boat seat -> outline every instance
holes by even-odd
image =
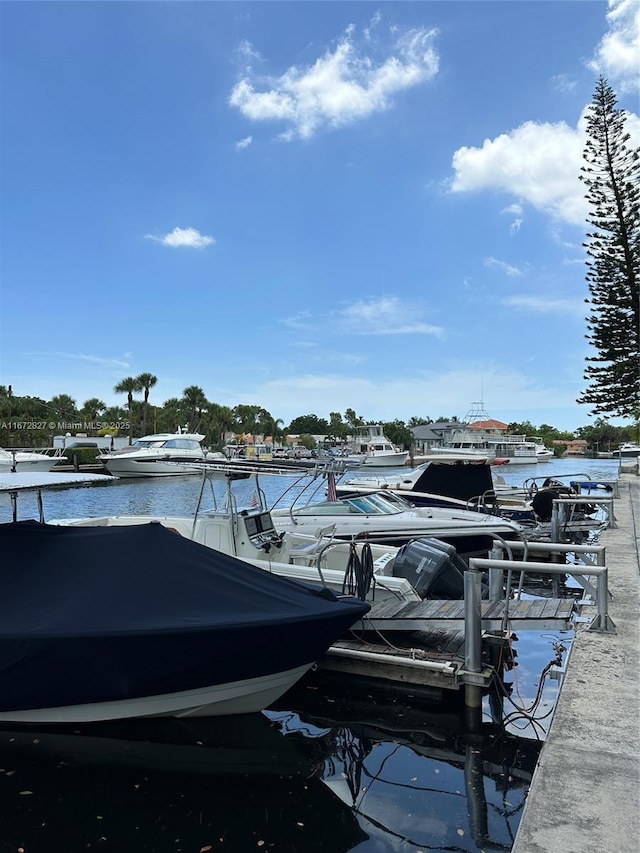
[[[327,539],[331,540],[335,532],[335,524],[318,528],[313,533],[314,539],[292,548],[289,554],[291,564],[312,565],[315,561],[316,556],[325,549],[328,545]]]

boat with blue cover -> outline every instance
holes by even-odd
[[[349,596],[339,596],[263,571],[241,560],[180,536],[160,523],[99,527],[56,526],[30,520],[0,524],[0,549],[4,557],[0,578],[0,722],[67,723],[154,716],[205,716],[259,712],[284,693],[356,622],[368,612],[369,604]]]

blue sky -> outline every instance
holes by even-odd
[[[584,115],[600,72],[606,76],[627,111],[634,144],[640,141],[638,106],[638,1],[434,2],[300,2],[0,2],[1,46],[0,176],[2,181],[0,379],[18,395],[100,397],[109,405],[126,402],[112,387],[125,377],[149,371],[159,377],[151,399],[157,405],[195,383],[217,404],[258,404],[286,422],[299,415],[354,409],[368,421],[463,415],[480,399],[491,417],[571,429],[590,423],[588,408],[574,403],[584,386],[585,342],[585,190],[578,179],[584,141]]]

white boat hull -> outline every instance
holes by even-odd
[[[51,457],[43,455],[39,458],[23,459],[16,458],[15,470],[22,473],[33,472],[49,472],[57,463],[61,461],[61,457]],[[0,473],[12,472],[13,468],[13,460],[0,459]]]
[[[400,467],[406,464],[408,457],[408,452],[405,452],[390,454],[372,452],[370,455],[364,457],[363,464],[368,467]]]
[[[160,460],[152,461],[121,458],[115,458],[111,460],[103,460],[104,465],[111,475],[121,478],[136,478],[166,476],[201,475],[201,470],[192,463],[204,461],[202,456],[185,463],[173,461],[164,461]]]
[[[61,456],[48,456],[43,453],[17,453],[15,457],[15,470],[23,474],[29,471],[50,471],[59,462],[65,462],[65,457]],[[0,474],[4,474],[13,470],[14,464],[13,453],[3,453],[0,459]]]
[[[375,452],[368,452],[370,453],[354,454],[346,457],[346,462],[354,465],[372,467],[391,467],[396,468],[405,466],[409,455],[408,452],[391,453]]]
[[[630,447],[628,448],[622,448],[618,450],[612,452],[612,457],[615,458],[631,459],[640,457],[640,447]]]
[[[0,721],[23,723],[80,723],[146,717],[192,717],[232,715],[260,712],[279,698],[302,677],[313,663],[309,663],[286,671],[250,679],[175,693],[116,701],[57,707],[28,709],[0,713]]]

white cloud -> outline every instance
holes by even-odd
[[[102,367],[113,367],[124,370],[128,370],[131,367],[129,359],[131,354],[125,354],[121,357],[117,358],[100,356],[84,353],[73,353],[58,351],[48,351],[46,352],[26,352],[24,356],[40,357],[49,360],[55,358],[78,361]]]
[[[484,141],[482,147],[463,146],[454,152],[452,163],[454,176],[449,186],[452,192],[469,192],[483,190],[494,190],[513,194],[519,203],[525,202],[550,215],[557,221],[581,226],[585,225],[589,210],[580,176],[585,142],[587,104],[574,129],[564,122],[548,123],[528,121],[513,130]],[[609,30],[600,42],[589,68],[615,79],[620,92],[632,92],[640,88],[640,3],[636,0],[609,0],[607,19]],[[640,144],[640,118],[626,109],[626,129],[631,138],[630,147]],[[574,85],[566,75],[559,75],[551,80],[555,86],[563,91],[571,91]],[[516,231],[521,224],[515,221]]]
[[[509,368],[503,361],[498,364],[484,362],[480,365],[461,364],[435,371],[410,371],[410,375],[389,377],[363,377],[356,375],[314,374],[293,375],[263,382],[252,391],[248,389],[245,395],[248,401],[264,406],[285,420],[298,416],[303,411],[327,418],[330,411],[344,412],[348,408],[353,408],[366,419],[385,421],[399,419],[406,421],[413,416],[463,416],[483,388],[485,405],[491,416],[505,421],[529,419],[534,423],[552,422],[562,428],[573,428],[587,419],[574,402],[581,385],[568,367],[569,385],[561,369],[552,383],[547,376],[540,384],[519,370]],[[554,410],[569,409],[569,414],[560,422],[552,421]]]
[[[563,122],[554,124],[527,122],[509,133],[504,133],[492,140],[485,140],[481,148],[464,146],[453,154],[454,177],[450,188],[452,192],[467,192],[483,190],[494,190],[513,193],[520,202],[525,201],[558,220],[575,225],[585,225],[588,209],[583,183],[578,179],[582,168],[586,128],[586,107],[574,130]],[[640,140],[640,118],[627,110],[625,127],[631,138],[629,145],[634,147]]]
[[[421,319],[419,306],[404,302],[395,296],[385,297],[359,301],[336,312],[336,318],[340,331],[353,335],[394,335],[423,334],[441,337],[444,333],[444,328],[427,323]]]
[[[594,57],[588,65],[595,72],[615,81],[621,92],[635,92],[640,88],[640,5],[637,0],[609,0],[607,18],[609,29],[597,47]]]
[[[519,199],[560,219],[576,224],[584,223],[587,211],[583,187],[578,178],[582,162],[583,136],[563,122],[555,124],[526,122],[515,130],[484,142],[481,148],[464,146],[453,154],[454,178],[451,185],[452,192],[466,192],[490,189],[511,192]]]
[[[283,324],[295,330],[309,332],[318,331],[324,335],[323,329],[329,324],[333,334],[360,335],[398,335],[419,334],[440,337],[444,334],[444,328],[427,322],[422,318],[423,310],[418,303],[403,302],[396,296],[384,297],[361,300],[332,311],[330,315],[315,315],[306,309],[280,319]]]
[[[252,136],[247,136],[237,142],[235,146],[237,150],[242,150],[248,147],[252,144],[253,138]]]
[[[574,91],[577,86],[577,82],[575,79],[571,79],[567,74],[559,74],[551,78],[552,87],[564,94],[568,94]]]
[[[249,67],[229,95],[229,103],[252,121],[282,121],[289,127],[280,137],[285,140],[310,138],[321,128],[334,128],[349,125],[374,113],[389,109],[393,95],[432,79],[438,71],[438,56],[433,46],[437,31],[421,29],[394,32],[393,52],[378,61],[362,51],[354,36],[355,28],[350,26],[334,50],[328,50],[310,66],[302,67],[292,66],[279,77],[257,77]],[[365,44],[372,37],[370,29],[365,31]],[[378,27],[380,19],[374,16],[371,23]],[[244,52],[251,50],[245,44]]]
[[[516,267],[505,262],[492,257],[489,257],[484,260],[484,265],[487,267],[494,267],[499,269],[507,275],[511,277],[524,275],[524,271]]]
[[[501,210],[501,213],[513,215],[518,217],[522,216],[523,212],[522,205],[516,203],[512,203],[506,207]]]
[[[177,226],[170,232],[162,236],[147,234],[144,238],[160,243],[165,246],[173,248],[181,247],[196,248],[200,249],[215,244],[215,238],[211,236],[201,234],[198,230],[190,227],[184,229]]]
[[[280,318],[280,322],[291,328],[299,330],[306,330],[310,328],[314,325],[314,318],[310,311],[306,310],[302,310],[291,316]]]
[[[588,312],[583,299],[575,298],[553,298],[542,295],[538,296],[524,295],[513,295],[503,300],[504,304],[520,309],[529,313],[533,312],[537,314],[547,315],[558,314],[565,317],[569,315],[584,318]]]
[[[510,232],[511,236],[519,232],[523,221],[523,209],[521,204],[514,203],[499,211],[503,214],[507,214],[515,216],[510,225]]]

